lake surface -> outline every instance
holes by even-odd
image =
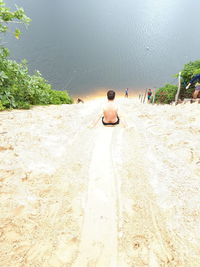
[[[198,31],[200,0],[124,0],[59,0],[55,1],[43,0],[6,0],[7,5],[12,6],[13,2],[24,8],[26,13],[32,20],[27,30],[23,29],[23,34],[19,42],[10,36],[6,39],[13,59],[19,60],[26,58],[29,63],[29,67],[32,73],[37,68],[52,85],[54,89],[67,90],[71,96],[88,95],[111,87],[122,93],[127,86],[130,93],[150,87],[151,88],[158,87],[166,83],[174,83],[178,82],[172,76],[182,68],[185,63],[200,58],[200,35]]]

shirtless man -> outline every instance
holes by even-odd
[[[114,126],[119,124],[120,123],[120,119],[118,115],[118,109],[114,102],[115,97],[115,93],[113,90],[109,90],[107,93],[107,97],[108,101],[104,106],[103,108],[103,112],[100,114],[99,115],[97,119],[94,123],[92,127],[93,127],[97,124],[100,119],[102,120],[103,125],[108,126]],[[123,126],[125,126],[126,125],[124,121]]]
[[[120,122],[118,115],[118,110],[114,102],[115,94],[115,92],[111,90],[110,89],[107,93],[107,97],[108,101],[105,105],[103,109],[103,114],[102,121],[103,125],[115,125],[119,124],[119,120]]]

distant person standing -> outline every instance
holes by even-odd
[[[129,98],[128,97],[128,88],[126,88],[125,91],[125,97]]]
[[[152,94],[152,90],[150,89],[148,89],[147,97],[148,99],[148,103],[150,103],[151,98]]]

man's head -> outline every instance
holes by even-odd
[[[107,93],[107,96],[108,100],[114,100],[115,96],[115,92],[113,90],[109,90]]]

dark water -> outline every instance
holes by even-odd
[[[200,59],[200,47],[199,20],[200,0],[194,0],[99,0],[59,0],[55,1],[47,0],[7,0],[6,2],[10,7],[14,2],[19,6],[23,6],[27,14],[32,20],[27,32],[24,28],[22,38],[18,41],[9,36],[8,43],[12,58],[19,60],[26,58],[29,63],[29,67],[32,72],[37,68],[52,85],[54,89],[67,90],[72,95],[87,95],[104,88],[114,88],[120,91],[127,87],[134,91],[148,87],[158,87],[167,82],[176,83],[172,75],[178,72],[184,64],[191,60]]]

